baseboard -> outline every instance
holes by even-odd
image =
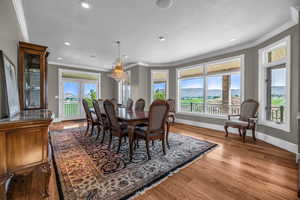
[[[298,145],[269,135],[260,132],[256,132],[256,138],[270,144],[296,154],[296,159],[298,162],[299,157],[298,152]],[[205,128],[221,131],[224,131],[224,127],[222,125],[207,123],[193,121],[189,120],[181,119],[176,119],[176,122],[179,123],[195,126]],[[228,129],[230,133],[238,134],[238,130],[236,129],[230,128]],[[252,135],[250,131],[248,133],[247,131],[247,136],[251,136]]]

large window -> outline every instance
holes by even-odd
[[[241,76],[241,69],[243,61],[243,56],[238,56],[240,57],[231,58],[208,63],[203,64],[195,67],[180,69],[177,71],[178,83],[178,108],[179,112],[186,112],[221,116],[229,114],[239,114],[239,110],[241,101],[241,83],[242,85]]]
[[[128,73],[128,79],[123,81],[120,81],[118,84],[118,100],[119,104],[121,104],[126,105],[129,98],[131,98],[131,75],[130,71],[126,72]]]
[[[157,99],[166,100],[168,97],[168,87],[169,71],[167,70],[151,70],[151,99],[152,101]]]
[[[259,51],[260,64],[259,69],[259,81],[260,95],[259,99],[261,103],[260,112],[260,120],[263,124],[289,131],[289,112],[290,114],[289,103],[290,96],[289,89],[289,85],[290,51],[290,37],[283,38],[284,39],[264,48]]]

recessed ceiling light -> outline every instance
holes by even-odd
[[[156,5],[160,8],[165,9],[170,8],[173,4],[173,0],[156,0]]]
[[[82,7],[86,9],[90,9],[90,4],[88,2],[84,1],[82,1],[81,4]]]
[[[96,55],[91,55],[90,58],[96,58]]]
[[[68,42],[64,42],[64,43],[66,46],[70,46],[71,44]]]
[[[165,41],[165,38],[162,36],[160,36],[158,37],[159,41]]]
[[[61,57],[57,57],[57,60],[62,60],[64,58]]]
[[[232,42],[233,42],[237,40],[236,38],[233,38],[229,41]]]

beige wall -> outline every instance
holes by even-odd
[[[48,80],[48,109],[54,112],[55,113],[55,117],[58,117],[59,109],[59,99],[55,98],[57,96],[58,98],[59,94],[59,86],[58,82],[59,80],[58,73],[59,69],[69,69],[87,72],[100,72],[98,71],[88,70],[84,70],[76,69],[69,67],[54,65],[49,65],[48,68],[48,76],[47,74]],[[106,99],[114,97],[114,84],[112,79],[108,77],[106,72],[101,72],[101,98]]]
[[[1,0],[3,1],[0,1],[0,11],[1,15],[0,20],[0,50],[4,50],[2,51],[11,59],[13,63],[17,66],[18,58],[17,59],[18,51],[18,42],[23,39],[22,38],[22,37],[18,22],[12,3],[12,1],[5,0]]]
[[[291,123],[291,131],[287,132],[269,127],[261,125],[258,126],[258,131],[262,132],[269,135],[294,143],[298,143],[298,122],[296,118],[300,106],[299,99],[299,76],[300,72],[299,67],[299,30],[297,25],[257,46],[255,47],[242,50],[222,55],[191,62],[183,65],[172,67],[150,67],[150,69],[169,69],[169,97],[176,99],[176,68],[179,68],[207,62],[211,61],[240,55],[245,54],[245,69],[244,67],[245,74],[244,81],[245,87],[244,91],[245,99],[250,98],[258,99],[258,50],[283,38],[290,34],[291,38],[292,50],[292,54],[291,63],[292,61],[291,72],[292,75],[291,80],[291,117],[290,115]],[[177,114],[177,118],[188,120],[214,124],[223,125],[225,120],[221,119],[187,115],[181,114]],[[149,70],[148,73],[148,93],[147,97],[149,103],[151,96],[151,90],[150,86],[151,82],[150,77],[151,75]]]

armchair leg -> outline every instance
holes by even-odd
[[[117,155],[119,153],[121,145],[122,137],[119,137],[118,147],[117,151]]]
[[[256,141],[255,130],[255,125],[252,129],[252,134],[254,141]]]
[[[228,137],[228,126],[225,125],[224,127],[225,131],[225,137]]]
[[[98,124],[97,127],[98,130],[96,139],[97,141],[101,132],[101,128]]]
[[[112,133],[110,133],[109,144],[108,145],[108,149],[110,149],[112,140]]]
[[[93,134],[94,128],[94,124],[91,125],[92,127],[90,136],[94,135]]]
[[[102,135],[103,133],[102,137],[101,144],[103,144],[105,138],[106,130],[104,129],[103,128]]]
[[[164,155],[166,155],[165,142],[165,137],[163,137],[162,140],[162,147]]]
[[[242,135],[240,127],[238,130],[239,131],[239,135],[241,138]]]
[[[243,128],[243,143],[245,143],[245,140],[247,129]]]
[[[87,135],[89,130],[90,126],[89,122],[87,122],[87,128],[85,133],[85,137]]]
[[[167,128],[166,137],[166,141],[168,149],[170,149],[169,140],[169,134],[170,126],[170,122],[167,122]]]
[[[151,159],[149,148],[149,143],[148,139],[145,140],[147,153],[148,157],[148,160],[152,160]]]

